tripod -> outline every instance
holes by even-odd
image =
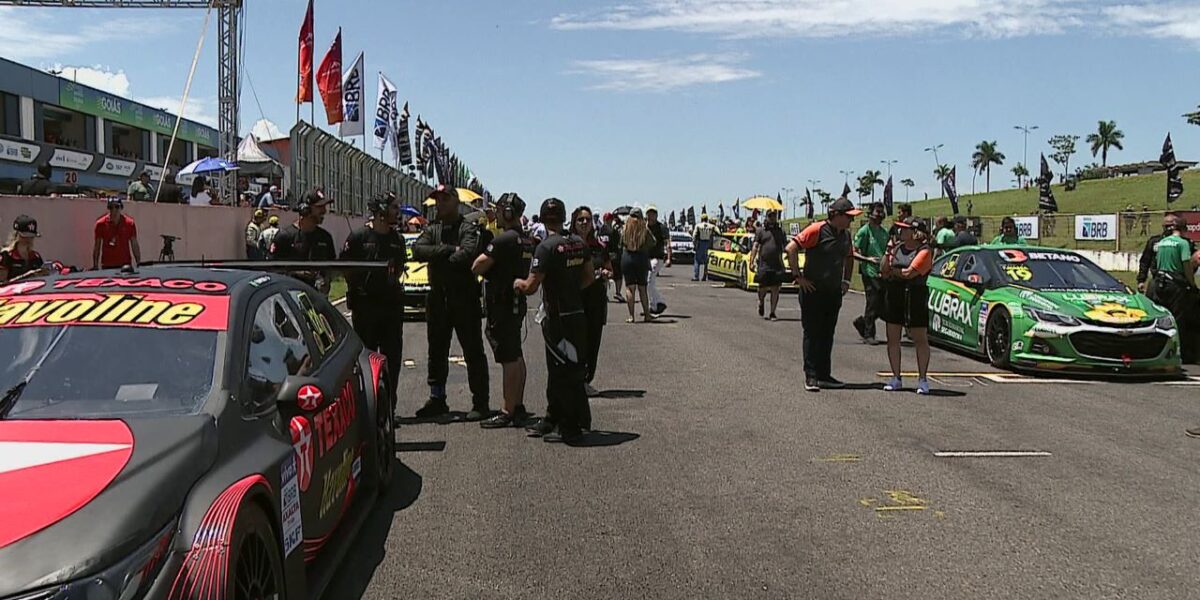
[[[173,262],[175,258],[173,247],[173,242],[183,238],[169,235],[160,234],[160,236],[163,240],[163,245],[158,258],[159,262]]]

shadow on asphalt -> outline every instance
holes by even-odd
[[[644,390],[620,389],[600,390],[594,397],[608,399],[625,399],[644,398],[646,391]]]
[[[584,434],[580,440],[569,444],[573,447],[608,447],[621,445],[639,439],[640,435],[635,433],[623,432],[595,431],[595,430]]]
[[[657,318],[688,319],[694,318],[689,315],[669,314],[660,314]]]
[[[326,597],[334,597],[331,591],[336,590],[336,598],[362,598],[378,566],[385,560],[387,539],[393,524],[394,514],[412,506],[420,496],[423,486],[423,478],[397,459],[392,484],[378,497],[367,519],[359,531],[356,539],[344,558],[326,593]]]
[[[429,442],[400,442],[396,444],[396,452],[441,452],[445,450],[446,446],[446,441],[431,441]]]
[[[650,321],[640,321],[640,323],[651,324],[669,324],[678,323],[678,321],[674,319],[665,319],[661,318],[656,318]]]
[[[461,411],[449,411],[451,412],[435,417],[403,417],[399,419],[400,423],[404,425],[434,424],[445,425],[453,423],[466,422],[472,422],[466,420],[467,412]],[[496,413],[493,410],[488,416]]]

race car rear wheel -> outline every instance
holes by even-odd
[[[1012,346],[1011,337],[1011,319],[1007,312],[1001,309],[989,316],[986,328],[985,350],[990,363],[997,368],[1008,368],[1011,362],[1010,355]]]
[[[280,600],[285,598],[285,591],[282,558],[278,538],[273,532],[269,519],[262,509],[254,502],[247,502],[240,508],[234,527],[229,556],[230,563],[227,597],[233,600]]]
[[[389,486],[394,472],[395,442],[395,422],[393,416],[393,397],[394,391],[389,389],[390,376],[386,369],[380,373],[380,392],[381,397],[377,398],[378,408],[376,412],[376,417],[373,447],[374,451],[370,465],[375,474],[381,492]]]
[[[744,290],[748,289],[747,267],[744,262],[739,269],[738,278],[738,287]]]

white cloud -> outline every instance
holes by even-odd
[[[1144,35],[1157,38],[1171,38],[1200,43],[1200,21],[1196,18],[1200,11],[1200,4],[1148,4],[1126,4],[1104,8],[1103,12],[1114,29],[1119,32]]]
[[[129,99],[131,92],[129,79],[123,70],[112,71],[100,65],[95,65],[91,67],[83,66],[65,66],[61,64],[55,64],[52,68],[55,72],[60,72],[61,77],[111,93]]]
[[[968,35],[1007,37],[1060,32],[1066,27],[1077,23],[1087,14],[1089,3],[1079,0],[644,0],[640,3],[617,5],[591,14],[561,14],[551,21],[552,26],[559,29],[668,30],[712,34],[733,38],[768,37],[825,37],[912,34],[944,29],[955,30]]]
[[[286,137],[288,134],[280,129],[274,122],[267,119],[259,119],[252,127],[250,132],[260,140],[271,140]]]
[[[591,89],[618,91],[647,91],[662,92],[697,85],[721,83],[759,77],[761,72],[736,66],[742,57],[734,55],[718,55],[696,54],[681,58],[649,59],[610,59],[577,61],[573,63],[575,68],[573,72],[593,75],[600,79]]]
[[[103,65],[83,66],[75,66],[55,64],[52,69],[61,72],[61,76],[121,97],[130,99],[143,104],[175,114],[179,113],[182,94],[175,96],[142,96],[137,94],[124,70],[114,70]],[[188,104],[183,116],[188,119],[213,127],[217,127],[217,104],[214,98],[189,96]]]
[[[174,33],[177,23],[163,18],[123,17],[114,12],[108,11],[109,17],[92,21],[87,25],[69,31],[62,27],[62,18],[66,13],[77,14],[74,10],[55,8],[40,10],[21,7],[0,7],[0,45],[6,58],[18,61],[26,61],[54,58],[83,50],[100,43],[122,42],[128,44],[131,34],[144,43],[150,38]]]

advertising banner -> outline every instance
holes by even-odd
[[[1040,222],[1038,216],[1027,216],[1025,217],[1013,217],[1017,227],[1018,235],[1028,240],[1035,240],[1040,238]]]
[[[1076,215],[1075,220],[1075,239],[1083,241],[1109,241],[1116,240],[1117,232],[1117,215],[1113,214],[1106,215]]]
[[[94,156],[89,153],[78,152],[67,150],[60,148],[56,148],[49,162],[51,166],[81,171],[85,171],[90,168],[94,160]]]
[[[1186,226],[1186,230],[1185,237],[1195,242],[1200,243],[1200,211],[1179,211],[1178,214],[1185,220]]]
[[[173,115],[163,111],[149,108],[128,100],[68,81],[60,81],[59,98],[59,105],[74,111],[103,118],[110,121],[164,134],[169,136],[173,132],[176,119]],[[186,121],[180,122],[179,139],[215,148],[217,144],[217,132],[213,129]]]
[[[41,147],[37,145],[33,144],[18,142],[4,139],[0,139],[0,160],[12,161],[22,163],[33,163],[38,157],[41,151]]]

